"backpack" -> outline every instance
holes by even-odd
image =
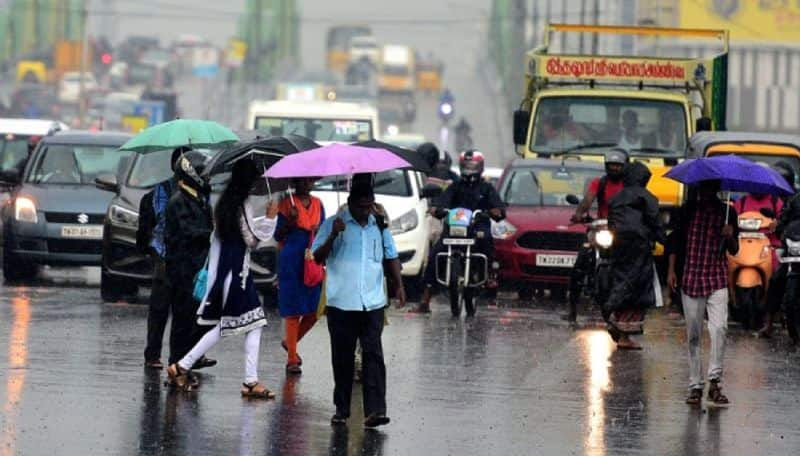
[[[735,206],[737,212],[742,212],[745,205],[745,200],[746,202],[747,195],[743,195],[740,199],[736,201]],[[778,215],[777,206],[778,197],[774,195],[771,195],[771,204],[773,212],[777,218]]]

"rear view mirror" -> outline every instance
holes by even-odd
[[[710,118],[706,117],[701,117],[696,120],[696,130],[697,132],[704,131],[711,131],[712,129],[712,121]]]
[[[0,171],[0,181],[10,184],[15,185],[19,183],[21,179],[20,172],[17,168],[11,168],[9,169]]]
[[[526,145],[528,129],[530,121],[530,112],[522,110],[516,110],[513,114],[513,137],[515,145]]]
[[[441,186],[434,184],[426,184],[422,189],[421,193],[421,197],[429,199],[438,197],[443,192]]]
[[[566,200],[568,203],[572,205],[576,205],[580,204],[580,200],[577,196],[573,194],[570,194],[566,196]]]
[[[95,185],[98,189],[115,193],[119,192],[119,186],[118,181],[116,175],[108,173],[99,175],[95,179]]]

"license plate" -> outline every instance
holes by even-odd
[[[553,267],[558,267],[569,268],[573,267],[577,257],[577,255],[558,255],[544,254],[536,255],[536,266]]]
[[[97,239],[102,239],[103,235],[103,226],[99,225],[66,225],[61,227],[61,236],[65,238]]]
[[[780,263],[800,263],[800,257],[780,257],[779,260]]]
[[[476,240],[472,239],[468,239],[450,238],[447,238],[443,239],[443,244],[446,245],[474,245]]]

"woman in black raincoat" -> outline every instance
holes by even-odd
[[[655,293],[661,291],[653,289],[654,267],[652,251],[655,242],[666,243],[665,234],[658,220],[658,199],[645,188],[652,174],[646,166],[638,162],[634,162],[626,166],[623,182],[624,188],[609,200],[609,226],[614,234],[610,266],[611,288],[609,297],[604,306],[604,316],[609,324],[609,332],[620,349],[640,349],[641,347],[629,338],[629,333],[640,332],[645,309],[655,304]]]
[[[195,150],[183,154],[176,165],[175,172],[178,183],[178,190],[174,192],[166,207],[164,236],[166,249],[166,270],[171,292],[172,320],[170,335],[170,365],[181,359],[203,335],[205,331],[195,326],[197,303],[193,296],[194,278],[198,271],[204,267],[210,244],[210,238],[213,228],[211,209],[209,202],[210,186],[201,176],[206,160],[206,156]]]

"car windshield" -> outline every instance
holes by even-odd
[[[392,170],[375,174],[374,187],[374,192],[378,194],[407,197],[412,195],[412,192],[407,172],[402,170]],[[326,177],[315,182],[313,190],[318,191],[347,191],[347,179],[340,177]]]
[[[173,176],[173,172],[169,162],[173,151],[171,148],[145,154],[137,154],[133,165],[127,179],[127,186],[134,188],[143,189],[150,188],[162,182],[167,180]],[[224,175],[220,175],[218,179],[212,179],[211,184],[214,185],[220,181],[229,178],[229,173]],[[212,151],[204,150],[200,150],[210,157],[213,153]]]
[[[686,119],[682,105],[676,102],[606,97],[548,97],[542,99],[537,106],[529,148],[534,152],[557,153],[569,149],[593,144],[616,145],[630,151],[632,155],[647,155],[669,157],[684,157],[686,148]]]
[[[274,136],[282,136],[293,134],[308,137],[315,141],[332,142],[357,142],[369,140],[373,137],[373,128],[371,120],[341,119],[286,118],[260,116],[256,118],[255,129]]]
[[[21,170],[28,156],[28,138],[11,135],[7,135],[4,137],[0,137],[0,170],[9,170],[14,169]]]
[[[93,185],[95,179],[99,174],[118,173],[122,158],[130,156],[132,152],[118,151],[118,146],[96,145],[86,145],[46,144],[39,149],[34,166],[29,174],[28,182],[35,183],[86,185]]]
[[[603,169],[590,169],[565,166],[560,168],[556,167],[537,168],[533,167],[523,167],[512,169],[501,191],[501,196],[504,202],[511,206],[569,206],[566,198],[568,194],[583,195],[590,182],[595,178],[602,176]]]

